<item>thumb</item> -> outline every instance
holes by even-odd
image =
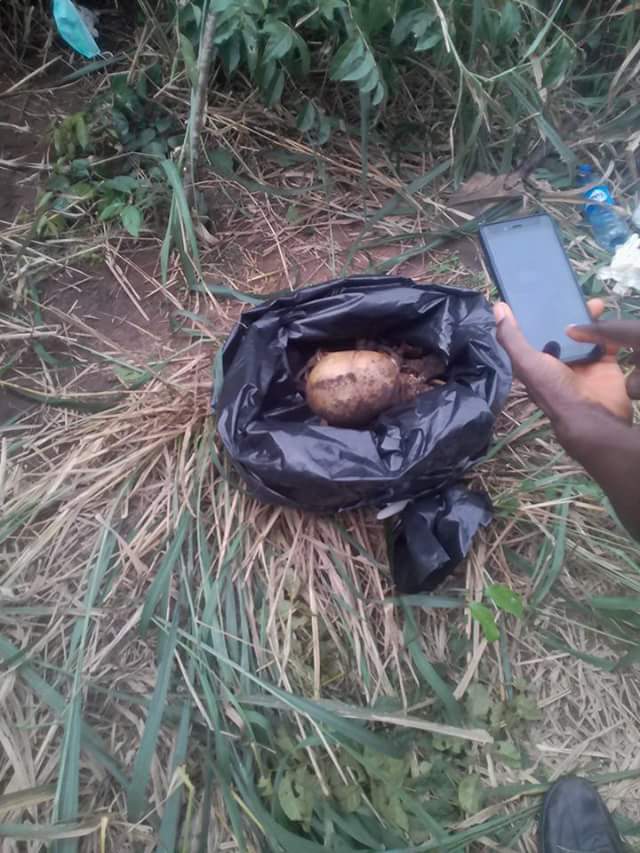
[[[496,335],[499,343],[507,352],[513,366],[513,371],[518,378],[526,381],[527,376],[539,362],[541,354],[532,346],[523,334],[510,307],[505,302],[500,302],[494,307],[493,312],[496,319]]]
[[[497,327],[497,340],[507,352],[512,360],[515,371],[519,373],[520,369],[532,354],[538,355],[537,351],[530,345],[524,336],[509,306],[505,303],[499,303],[493,308]]]

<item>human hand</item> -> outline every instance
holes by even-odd
[[[535,350],[524,337],[509,307],[502,302],[494,307],[498,339],[511,358],[515,375],[525,384],[532,398],[552,418],[561,416],[566,420],[574,406],[578,412],[585,402],[596,403],[627,423],[632,421],[632,407],[630,398],[640,398],[640,371],[634,371],[625,384],[625,376],[617,361],[616,354],[620,348],[632,346],[640,350],[640,321],[605,321],[589,326],[570,326],[566,333],[575,340],[600,344],[605,350],[605,354],[599,361],[581,365],[569,366],[550,355]],[[589,310],[595,321],[605,312],[603,300],[596,299],[589,301]],[[640,364],[640,355],[636,352],[636,363]]]

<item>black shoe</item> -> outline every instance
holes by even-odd
[[[602,799],[593,785],[584,779],[575,777],[564,777],[557,781],[545,795],[539,829],[539,843],[540,853],[625,853],[626,848]]]

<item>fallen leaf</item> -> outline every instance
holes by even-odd
[[[477,172],[460,186],[460,188],[449,197],[449,202],[457,205],[503,198],[510,198],[519,196],[525,193],[524,185],[520,173],[516,172],[505,174],[493,175]]]
[[[472,815],[478,812],[482,807],[484,796],[482,784],[478,776],[473,775],[469,775],[460,782],[458,789],[458,799],[460,807],[468,814]]]

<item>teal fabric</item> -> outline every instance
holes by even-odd
[[[99,54],[100,50],[91,33],[88,29],[74,3],[69,0],[54,0],[53,7],[54,18],[60,35],[72,48],[86,58],[91,59]]]

